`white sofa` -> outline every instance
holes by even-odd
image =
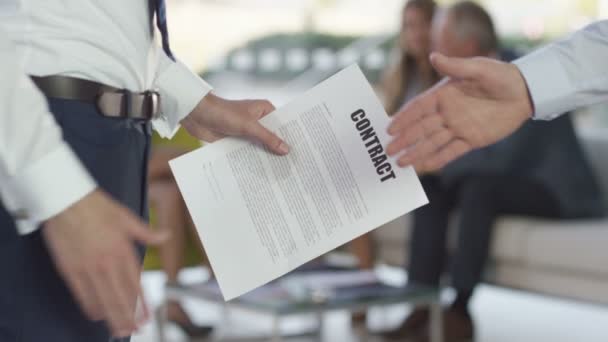
[[[522,217],[504,217],[497,222],[491,250],[491,260],[485,276],[486,282],[502,286],[604,304],[608,304],[608,219],[590,220],[572,220],[568,221],[537,219]],[[410,218],[406,216],[396,220],[376,230],[373,235],[378,261],[394,265],[401,265],[406,261]],[[597,133],[586,132],[580,136],[588,158],[601,185],[606,198],[608,200],[608,135],[605,131]]]

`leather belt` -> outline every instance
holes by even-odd
[[[54,75],[41,77],[31,76],[32,80],[37,86],[48,98],[52,98],[83,101],[91,103],[95,105],[101,114],[108,117],[150,120],[155,118],[159,115],[160,109],[160,93],[153,91],[149,91],[138,93],[116,88],[92,81],[71,77]]]

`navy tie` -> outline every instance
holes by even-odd
[[[161,33],[162,37],[162,43],[163,49],[168,56],[170,58],[175,61],[175,59],[171,51],[169,43],[169,36],[167,27],[166,8],[165,0],[152,0],[154,7],[154,11],[156,15],[156,23],[158,28]]]

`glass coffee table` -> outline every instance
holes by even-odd
[[[322,341],[322,332],[324,328],[324,314],[341,309],[352,313],[363,312],[370,308],[404,303],[420,306],[428,305],[431,313],[430,336],[432,342],[443,342],[440,297],[439,289],[425,286],[415,286],[397,287],[386,285],[374,279],[373,271],[364,271],[324,270],[304,274],[296,272],[268,284],[229,302],[225,302],[215,281],[183,286],[167,286],[165,290],[165,300],[180,300],[188,298],[200,299],[221,305],[226,310],[234,308],[270,315],[273,319],[273,326],[271,341],[278,342],[283,340],[280,328],[281,320],[289,316],[304,314],[315,314],[318,326],[315,335],[315,340]],[[163,303],[156,312],[159,341],[165,342],[164,327],[167,321],[164,312],[165,304]],[[351,278],[354,284],[348,283]]]

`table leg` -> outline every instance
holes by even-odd
[[[166,342],[165,328],[167,323],[167,304],[164,300],[155,311],[155,317],[157,329],[157,338],[158,342]]]
[[[231,325],[232,321],[232,317],[231,313],[230,308],[225,302],[221,307],[220,312],[221,310],[221,315],[220,313],[221,318],[222,326],[226,327]]]
[[[322,310],[320,310],[316,312],[316,315],[318,324],[318,328],[316,336],[316,338],[318,342],[322,342],[323,338],[324,322],[324,314]]]
[[[442,309],[439,298],[430,304],[430,316],[431,314],[430,330],[431,342],[443,342],[443,330],[442,313]]]
[[[274,342],[281,342],[282,338],[280,326],[280,317],[276,314],[273,318],[272,337],[271,341]]]

